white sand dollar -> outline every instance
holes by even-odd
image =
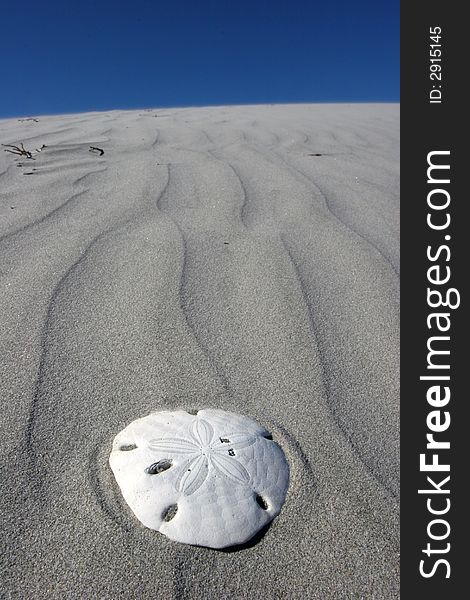
[[[185,411],[155,412],[133,422],[115,437],[109,461],[123,497],[135,515],[146,527],[159,531],[173,540],[184,543],[219,548],[245,543],[278,514],[285,499],[289,480],[289,466],[282,450],[272,439],[268,431],[249,418],[220,410],[205,409],[194,415]]]

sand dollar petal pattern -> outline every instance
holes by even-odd
[[[218,454],[214,453],[211,457],[211,461],[214,467],[227,477],[238,483],[249,483],[250,477],[245,467],[236,460],[228,457],[222,454]]]
[[[198,446],[191,441],[180,438],[165,438],[163,439],[156,439],[150,440],[149,445],[148,443],[150,449],[155,450],[160,453],[171,455],[172,454],[189,454],[198,452]]]
[[[195,438],[199,444],[203,447],[208,446],[212,440],[214,433],[212,426],[205,420],[196,418],[192,427],[192,432]]]
[[[209,459],[203,454],[199,454],[199,455],[188,460],[182,467],[176,483],[177,489],[186,495],[190,495],[197,491],[206,480],[209,470]]]
[[[253,435],[241,433],[231,433],[224,437],[220,438],[216,440],[213,446],[215,451],[225,451],[229,448],[236,450],[242,449],[252,445],[256,442],[256,437]]]

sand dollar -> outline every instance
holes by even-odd
[[[247,417],[219,410],[208,409],[192,414],[182,410],[171,412],[155,412],[130,424],[115,437],[109,462],[123,496],[132,511],[142,524],[178,542],[215,548],[222,548],[247,542],[279,513],[286,496],[289,479],[289,467],[283,452],[266,429]]]

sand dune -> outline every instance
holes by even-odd
[[[35,161],[2,151],[0,158],[0,373],[3,410],[0,426],[3,593],[5,598],[246,598],[379,599],[398,598],[398,514],[399,468],[398,439],[399,230],[398,105],[291,105],[124,111],[43,117],[35,121],[0,120],[0,141],[32,150]],[[283,510],[262,538],[245,548],[224,552],[177,544],[141,526],[124,505],[107,462],[113,437],[128,423],[154,410],[213,407],[248,415],[269,428],[288,456],[291,470],[290,489]],[[104,149],[103,156],[89,151],[90,145]]]

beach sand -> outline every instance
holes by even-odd
[[[398,598],[399,440],[399,105],[335,105],[248,106],[106,112],[0,121],[0,142],[31,149],[35,160],[0,151],[0,391],[3,409],[0,425],[2,537],[2,598],[55,599],[181,598],[200,599],[272,598],[357,600]],[[153,410],[216,408],[248,415],[269,429],[286,454],[291,468],[290,488],[282,511],[263,534],[245,547],[225,552],[179,544],[141,526],[123,502],[108,463],[113,438],[124,426]],[[90,145],[103,149],[105,154],[90,151]]]

